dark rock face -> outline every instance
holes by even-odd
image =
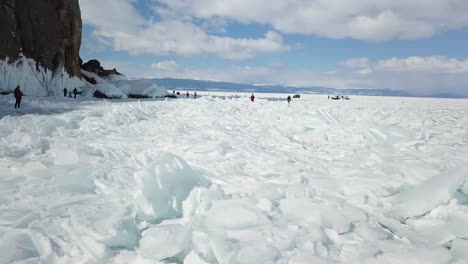
[[[88,82],[94,85],[98,83],[97,82],[95,78],[91,77],[89,77],[83,74],[83,78]]]
[[[111,70],[107,70],[103,68],[98,60],[91,60],[81,65],[81,69],[92,73],[96,73],[98,76],[103,77],[107,77],[110,75],[121,75],[115,68]]]
[[[120,97],[113,97],[107,96],[107,95],[103,93],[98,90],[96,90],[93,95],[94,97],[104,99],[120,99]]]
[[[81,15],[78,0],[0,0],[0,59],[4,59],[8,56],[12,62],[22,53],[25,56],[36,60],[40,66],[45,67],[50,70],[54,70],[63,65],[67,72],[72,76],[81,77],[79,57],[79,50],[81,45],[82,27]]]

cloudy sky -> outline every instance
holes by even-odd
[[[80,0],[84,29],[81,55],[84,60],[98,58],[108,68],[116,68],[130,77],[167,77],[225,81],[255,84],[281,84],[305,86],[320,86],[340,88],[385,88],[405,90],[415,94],[426,95],[445,93],[468,96],[468,1],[463,0],[223,0]]]

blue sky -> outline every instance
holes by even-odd
[[[468,95],[468,0],[416,0],[409,3],[405,0],[258,0],[254,1],[244,0],[80,0],[84,25],[81,55],[84,60],[98,58],[108,68],[116,68],[130,77],[166,77],[200,79],[257,84],[281,84],[305,86],[322,86],[340,88],[387,88],[405,90],[415,94],[425,95],[441,93]]]

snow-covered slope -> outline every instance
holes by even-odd
[[[89,96],[93,95],[95,91],[99,91],[109,97],[118,98],[126,98],[129,96],[137,96],[155,98],[160,98],[164,97],[169,94],[166,90],[158,86],[148,79],[130,79],[124,76],[120,75],[111,75],[107,78],[100,78],[97,74],[88,72],[86,71],[82,71],[83,75],[94,79],[97,83],[96,85],[92,85],[88,83],[84,90],[84,94]]]
[[[468,187],[466,161],[468,157],[468,100],[367,97],[353,97],[351,101],[332,101],[323,96],[306,96],[290,104],[273,96],[250,103],[248,95],[229,100],[204,96],[197,100],[155,101],[138,102],[59,99],[26,99],[22,110],[14,110],[12,96],[0,96],[0,264],[17,260],[27,263],[281,263],[465,263],[468,259]]]
[[[99,91],[110,98],[127,98],[128,95],[135,95],[149,97],[163,97],[168,95],[167,91],[159,87],[151,81],[143,79],[137,80],[131,80],[123,76],[112,76],[108,78],[101,78],[95,74],[83,71],[84,75],[94,78],[99,84],[93,85],[74,77],[70,77],[63,68],[60,70],[53,72],[44,68],[39,65],[32,59],[22,57],[14,63],[8,63],[8,59],[0,60],[0,93],[11,93],[15,89],[17,85],[20,85],[23,91],[26,96],[38,96],[42,97],[49,96],[63,96],[63,89],[66,88],[70,91],[77,87],[82,92],[82,96],[92,97],[95,91]]]

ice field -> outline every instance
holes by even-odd
[[[277,95],[257,95],[257,100],[252,104],[246,94],[239,97],[220,97],[204,96],[198,99],[132,101],[128,100],[104,101],[85,99],[24,97],[21,110],[15,110],[12,96],[0,96],[0,263],[176,263],[199,264],[269,263],[290,264],[331,263],[468,263],[468,100],[373,97],[354,97],[349,101],[331,101],[324,95],[307,95],[289,105]]]

